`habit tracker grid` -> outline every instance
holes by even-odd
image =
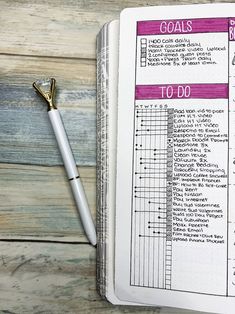
[[[144,21],[137,22],[135,110],[134,116],[131,233],[130,274],[130,285],[224,296],[235,296],[235,177],[235,22],[235,18],[199,18],[195,19]]]

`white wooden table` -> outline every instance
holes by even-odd
[[[95,100],[96,96],[95,73],[96,69],[95,52],[95,37],[104,23],[119,16],[120,11],[126,7],[149,5],[191,3],[191,1],[125,0],[121,1],[43,0],[39,1],[31,0],[0,0],[0,313],[111,313],[194,313],[190,311],[162,308],[115,307],[102,300],[96,292],[95,273],[95,249],[88,244],[83,232],[67,180],[55,139],[48,120],[46,105],[41,101],[32,88],[32,83],[35,79],[54,76],[58,85],[57,100],[85,187],[90,206],[95,217],[96,118]]]

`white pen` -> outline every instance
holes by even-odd
[[[56,106],[54,102],[55,96],[55,78],[47,79],[39,80],[33,83],[33,86],[43,99],[47,102],[48,106],[48,113],[51,124],[54,131],[55,135],[61,154],[67,174],[72,190],[75,201],[78,209],[82,224],[88,239],[91,244],[95,246],[96,244],[96,232],[95,228],[85,194],[76,165],[70,145],[67,137],[61,117],[59,111]]]

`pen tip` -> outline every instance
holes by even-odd
[[[90,241],[90,242],[96,249],[97,245],[97,241],[96,240],[94,241]]]

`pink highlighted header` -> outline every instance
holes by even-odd
[[[221,32],[228,32],[228,18],[197,18],[199,19],[168,20],[146,21],[141,21],[137,22],[137,35],[153,35],[176,34],[198,33]]]
[[[230,18],[229,21],[229,40],[231,41],[235,41],[235,20],[234,18]]]
[[[228,99],[228,84],[171,84],[173,85],[167,84],[169,85],[137,85],[135,91],[135,100],[160,99],[185,99],[189,98],[202,99],[214,99],[221,98]]]

